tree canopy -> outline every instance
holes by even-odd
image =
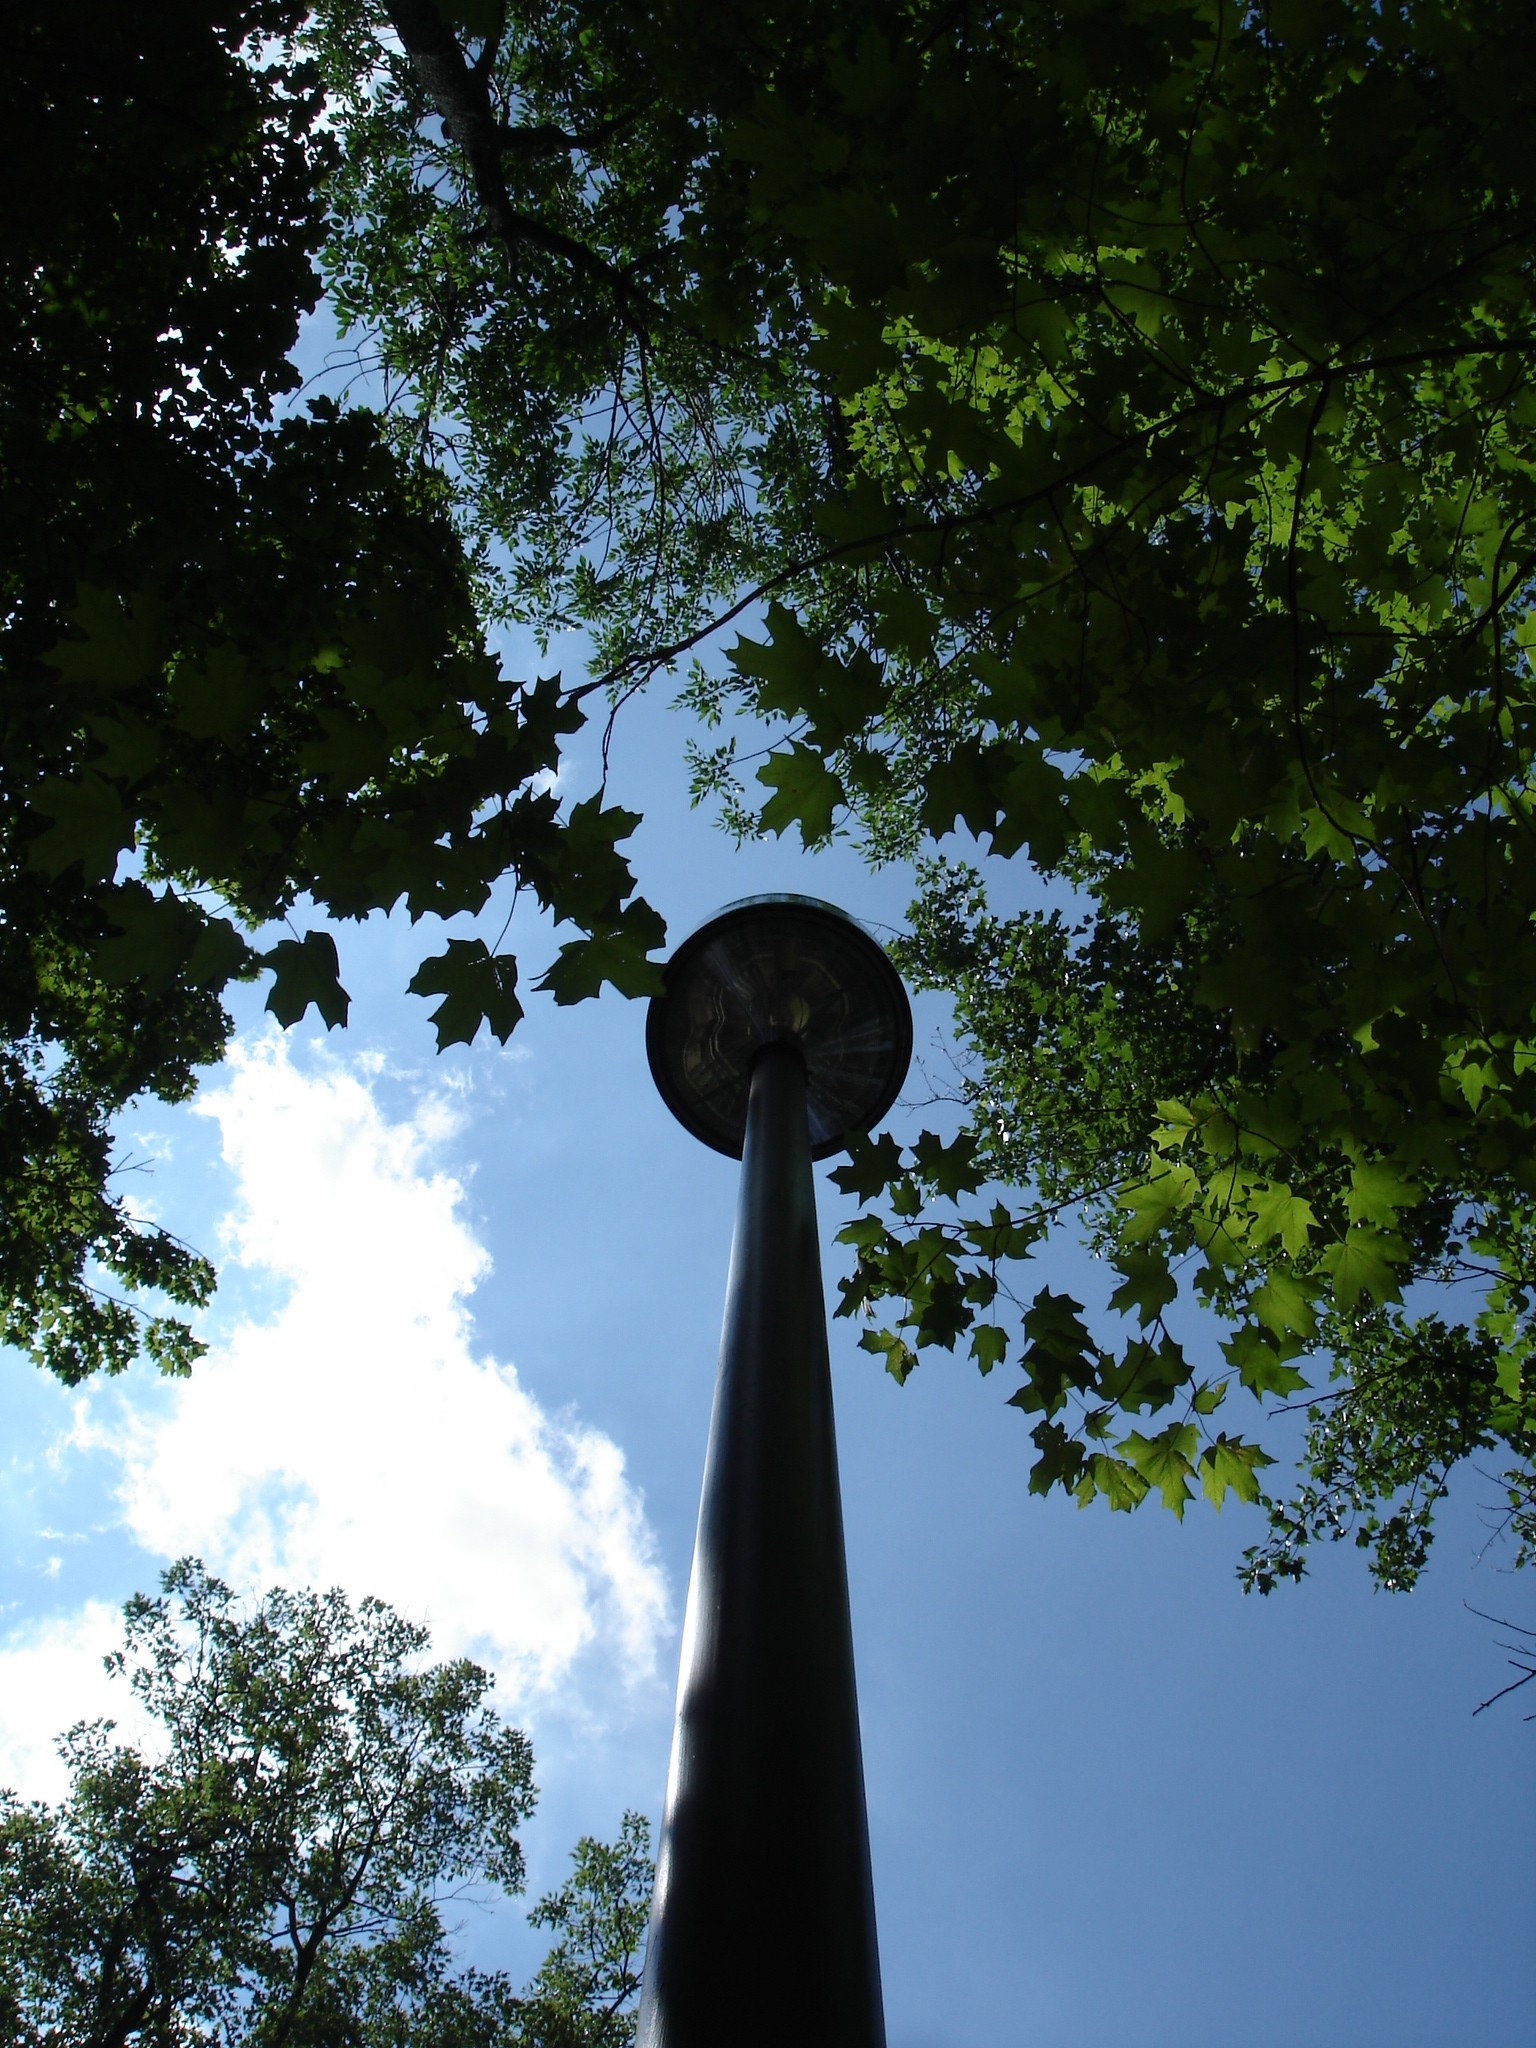
[[[628,1815],[618,1843],[580,1842],[569,1880],[530,1915],[558,1937],[528,1992],[519,1995],[504,1974],[454,1966],[443,1909],[469,1887],[517,1894],[525,1876],[518,1831],[534,1806],[531,1748],[485,1704],[489,1675],[468,1661],[425,1665],[428,1636],[378,1601],[274,1590],[248,1611],[193,1559],[163,1573],[161,1597],[128,1603],[125,1646],[111,1661],[155,1726],[158,1741],[140,1747],[117,1740],[111,1721],[78,1725],[60,1740],[72,1787],[58,1807],[0,1794],[0,2019],[16,2048],[66,2039],[88,2048],[177,2048],[197,2041],[255,2048],[321,2042],[387,2048],[620,2048],[630,2040],[651,1877],[645,1821]]]
[[[1302,1570],[1308,1540],[1353,1529],[1384,1585],[1412,1583],[1449,1467],[1502,1444],[1517,1531],[1532,1530],[1530,982],[1533,490],[1530,294],[1536,207],[1523,106],[1496,91],[1533,53],[1525,9],[1311,5],[1266,8],[1124,6],[1105,35],[1099,9],[1015,10],[919,49],[868,38],[828,73],[830,108],[766,107],[749,134],[764,211],[787,222],[821,313],[817,356],[847,418],[857,471],[833,531],[879,536],[825,572],[814,632],[784,614],[735,663],[757,705],[810,718],[808,734],[759,773],[777,786],[769,821],[825,831],[829,804],[849,803],[879,850],[915,851],[958,828],[1071,888],[1061,908],[998,919],[967,868],[930,860],[905,959],[920,982],[953,990],[976,1061],[960,1145],[856,1161],[844,1184],[889,1195],[894,1213],[853,1226],[861,1260],[848,1305],[901,1304],[897,1328],[867,1338],[901,1375],[924,1346],[967,1340],[981,1368],[1014,1362],[1038,1454],[1031,1483],[1129,1507],[1152,1491],[1179,1513],[1192,1485],[1256,1498],[1265,1454],[1230,1423],[1229,1393],[1296,1397],[1320,1365],[1309,1482],[1248,1561],[1253,1585]],[[999,1319],[1000,1279],[1072,1207],[1113,1269],[1128,1339],[1092,1333],[1078,1304],[1046,1287]],[[950,1204],[995,1179],[1032,1188],[1030,1205],[958,1219]],[[1180,1316],[1192,1297],[1222,1319],[1221,1355]],[[847,233],[877,198],[882,232]]]
[[[545,978],[557,1001],[574,1000],[608,978],[646,988],[645,953],[663,934],[615,847],[635,820],[596,798],[563,808],[547,782],[581,710],[557,687],[506,680],[486,649],[468,561],[433,475],[403,460],[366,409],[280,407],[299,379],[286,358],[321,289],[312,259],[324,226],[321,180],[335,159],[315,66],[279,55],[299,12],[270,0],[220,9],[181,0],[158,9],[22,10],[3,29],[6,146],[30,204],[10,210],[0,241],[10,319],[0,465],[6,475],[0,716],[0,1268],[5,1334],[68,1380],[122,1367],[143,1348],[167,1370],[184,1370],[200,1348],[176,1314],[145,1315],[133,1290],[194,1306],[213,1284],[206,1260],[135,1216],[110,1184],[112,1116],[139,1094],[181,1099],[229,1037],[221,993],[233,980],[271,974],[270,1010],[289,1023],[314,1004],[329,1025],[348,1013],[336,944],[327,924],[405,903],[413,918],[479,910],[504,876],[578,931]],[[470,1037],[483,1021],[504,1038],[520,1016],[516,961],[481,938],[455,938],[423,960],[411,986],[434,998],[439,1043]],[[263,947],[253,935],[298,908],[310,925]]]
[[[1311,1479],[1249,1560],[1253,1585],[1300,1572],[1309,1540],[1353,1530],[1384,1585],[1412,1583],[1450,1467],[1502,1445],[1516,1531],[1530,1530],[1530,827],[1531,192],[1528,10],[1508,5],[1130,1],[989,9],[863,5],[722,19],[718,40],[574,9],[546,27],[519,8],[387,11],[400,53],[369,72],[330,262],[403,393],[409,426],[452,479],[467,527],[511,549],[517,604],[555,553],[499,481],[519,444],[515,398],[495,378],[539,274],[609,307],[608,427],[571,435],[559,502],[609,513],[610,574],[581,532],[561,610],[593,628],[618,679],[674,661],[710,591],[771,600],[766,620],[687,693],[706,720],[735,704],[789,729],[744,787],[730,741],[694,751],[698,781],[740,829],[856,830],[873,857],[927,856],[904,963],[921,983],[951,991],[973,1060],[960,1138],[864,1150],[842,1181],[887,1205],[851,1226],[860,1264],[844,1305],[890,1320],[864,1337],[900,1379],[931,1345],[1016,1367],[1037,1453],[1031,1484],[1110,1501],[1258,1498],[1268,1454],[1231,1419],[1230,1394],[1315,1399]],[[698,448],[646,430],[654,390],[745,467],[750,556],[712,554],[674,508],[672,532],[702,580],[679,596],[656,525]],[[1112,1265],[1127,1337],[1049,1287],[1020,1293],[1020,1267],[1069,1211]],[[936,845],[955,832],[1063,887],[1056,909],[997,917],[979,871]],[[667,122],[686,138],[646,217],[623,211],[642,145]],[[517,226],[558,200],[572,250]],[[709,337],[680,374],[666,356],[677,332]],[[1221,1319],[1220,1352],[1187,1318],[1191,1300]],[[772,357],[747,399],[735,366]],[[791,448],[795,488],[759,452]],[[394,261],[368,261],[388,217]]]
[[[730,725],[693,746],[695,785],[736,829],[855,835],[872,858],[920,861],[906,969],[954,996],[967,1067],[960,1134],[860,1148],[841,1179],[872,1206],[848,1231],[859,1261],[844,1303],[898,1380],[936,1346],[1009,1371],[1036,1450],[1031,1485],[1113,1505],[1260,1496],[1269,1455],[1237,1418],[1237,1395],[1312,1404],[1311,1474],[1249,1559],[1253,1585],[1300,1573],[1311,1540],[1352,1531],[1384,1585],[1411,1584],[1450,1468],[1496,1454],[1520,1541],[1532,1531],[1532,820],[1532,24],[1515,0],[1052,1],[977,9],[921,0],[698,10],[464,0],[328,0],[307,24],[263,14],[269,51],[240,91],[326,94],[326,121],[286,114],[314,202],[298,227],[384,396],[379,415],[286,421],[262,445],[346,443],[399,513],[401,573],[436,576],[446,640],[473,662],[479,616],[590,632],[596,667],[571,689],[516,699],[516,760],[496,754],[497,710],[458,682],[426,748],[404,737],[422,707],[406,693],[395,732],[410,791],[467,792],[433,847],[464,848],[443,906],[471,905],[491,874],[487,824],[555,746],[561,722],[691,660],[684,701],[708,725],[745,711],[769,750],[751,771]],[[349,756],[329,818],[402,833],[351,897],[316,860],[260,895],[235,854],[166,868],[152,776],[129,808],[153,875],[195,875],[256,916],[308,894],[341,916],[394,899],[426,840],[375,754]],[[644,985],[641,941],[655,937],[598,813],[537,813],[559,875],[600,839],[602,889],[546,896],[591,935],[555,990]],[[349,705],[390,726],[354,657],[334,669],[281,664],[288,715],[316,713],[297,746],[358,747]],[[451,1036],[514,1021],[505,964],[459,939],[434,968]],[[1089,1309],[1027,1273],[1052,1228],[1071,1219],[1105,1257],[1114,1289]],[[76,709],[55,777],[82,815],[113,758]],[[271,961],[340,1004],[323,934]],[[43,804],[26,874],[62,872],[69,842]],[[734,618],[742,633],[724,657],[695,658]],[[46,644],[78,648],[53,597]],[[520,879],[547,855],[499,851]]]

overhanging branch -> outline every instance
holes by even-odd
[[[391,0],[389,16],[417,75],[443,121],[445,136],[464,153],[473,192],[485,214],[489,231],[514,265],[521,250],[534,248],[559,258],[609,288],[631,326],[651,310],[645,295],[637,291],[624,271],[582,242],[512,204],[502,165],[507,154],[538,155],[581,145],[585,139],[545,126],[522,132],[506,128],[491,104],[486,71],[468,64],[459,43],[432,0]]]

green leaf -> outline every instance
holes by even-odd
[[[972,1325],[974,1312],[966,1300],[963,1288],[957,1279],[948,1275],[930,1274],[914,1287],[910,1300],[911,1319],[914,1325],[919,1349],[936,1344],[951,1350],[958,1336]]]
[[[977,1164],[978,1139],[973,1132],[964,1131],[947,1145],[933,1132],[923,1131],[912,1148],[914,1169],[942,1198],[952,1200],[981,1186],[988,1176],[985,1169]]]
[[[1159,1150],[1164,1152],[1181,1150],[1198,1130],[1201,1119],[1191,1107],[1180,1100],[1171,1098],[1157,1101],[1154,1105],[1159,1121],[1154,1131],[1154,1142]]]
[[[1018,1218],[999,1201],[995,1203],[987,1222],[972,1218],[965,1219],[962,1226],[967,1240],[981,1257],[990,1261],[1025,1258],[1045,1234],[1047,1226],[1043,1218]]]
[[[904,1385],[917,1363],[916,1353],[897,1334],[883,1330],[867,1330],[860,1334],[859,1347],[883,1359],[886,1371],[900,1385]]]
[[[1122,1190],[1116,1197],[1117,1205],[1129,1213],[1129,1219],[1123,1227],[1123,1234],[1133,1243],[1146,1240],[1159,1232],[1178,1215],[1192,1206],[1198,1196],[1199,1182],[1193,1169],[1178,1164]]]
[[[1192,1368],[1181,1345],[1170,1336],[1155,1345],[1142,1338],[1128,1344],[1122,1358],[1101,1357],[1097,1381],[1102,1395],[1128,1412],[1153,1411],[1167,1405],[1192,1376]]]
[[[830,655],[791,612],[777,602],[768,609],[769,643],[738,640],[727,657],[738,674],[751,680],[758,710],[792,719],[808,719],[815,750],[823,755],[854,737],[885,705],[886,685],[882,668],[861,648],[845,660]]]
[[[1069,784],[1060,767],[1043,759],[1036,748],[1026,747],[1017,750],[1001,784],[1002,809],[988,790],[992,817],[986,817],[985,805],[979,805],[992,837],[992,850],[998,857],[1009,858],[1027,843],[1033,861],[1047,869],[1059,863],[1068,845],[1069,823],[1066,796]]]
[[[1222,1344],[1223,1354],[1236,1369],[1245,1387],[1259,1397],[1271,1394],[1283,1397],[1305,1389],[1308,1383],[1302,1374],[1289,1364],[1276,1347],[1276,1340],[1264,1331],[1251,1325],[1244,1325]]]
[[[1122,1313],[1136,1312],[1143,1328],[1155,1322],[1163,1309],[1177,1298],[1178,1288],[1165,1259],[1157,1253],[1125,1249],[1114,1254],[1113,1261],[1116,1270],[1124,1276],[1121,1284],[1110,1297],[1109,1308]]]
[[[1039,1454],[1030,1470],[1028,1487],[1031,1494],[1046,1495],[1054,1485],[1069,1491],[1074,1490],[1081,1475],[1087,1453],[1084,1445],[1054,1421],[1046,1420],[1036,1425],[1030,1434]],[[1010,1398],[1009,1405],[1023,1406],[1018,1394]]]
[[[102,906],[111,928],[92,948],[93,964],[104,981],[118,987],[138,986],[158,994],[169,988],[195,942],[199,920],[195,911],[168,890],[158,894],[135,878],[102,892]]]
[[[455,1043],[471,1044],[484,1022],[498,1041],[504,1044],[525,1012],[516,995],[517,963],[513,955],[493,955],[483,940],[450,940],[445,951],[424,961],[408,985],[409,992],[420,995],[441,994],[444,999],[431,1014],[440,1051]]]
[[[954,747],[928,768],[920,820],[926,830],[936,838],[949,834],[958,818],[975,837],[991,831],[998,815],[998,800],[989,776],[993,757],[983,748],[973,743]]]
[[[283,940],[261,957],[261,964],[272,971],[275,979],[264,1006],[287,1028],[295,1024],[313,1003],[330,1030],[346,1023],[350,998],[339,982],[339,960],[335,942],[329,933],[318,931],[305,934],[301,940]]]
[[[1266,1329],[1279,1339],[1294,1337],[1307,1341],[1314,1335],[1317,1325],[1316,1305],[1308,1288],[1298,1276],[1279,1266],[1271,1268],[1263,1285],[1253,1294],[1251,1309]]]
[[[1287,1253],[1295,1259],[1307,1249],[1310,1229],[1316,1225],[1317,1220],[1310,1204],[1281,1183],[1263,1183],[1251,1191],[1249,1197],[1260,1235],[1269,1239],[1279,1239]]]
[[[1149,1490],[1149,1482],[1130,1462],[1105,1452],[1095,1452],[1089,1457],[1084,1478],[1075,1489],[1081,1506],[1086,1506],[1094,1493],[1104,1498],[1113,1512],[1129,1512],[1139,1506]],[[1085,1495],[1084,1484],[1092,1489]]]
[[[1351,1223],[1371,1223],[1390,1227],[1399,1211],[1419,1205],[1423,1191],[1394,1163],[1385,1159],[1359,1162],[1352,1167],[1346,1205]]]
[[[792,825],[798,825],[804,845],[810,849],[831,836],[834,813],[844,799],[843,785],[814,749],[796,741],[787,754],[774,754],[758,768],[757,779],[776,793],[760,808],[759,828],[781,836]]]
[[[1365,1227],[1350,1227],[1342,1241],[1325,1249],[1319,1262],[1332,1276],[1334,1299],[1341,1308],[1352,1309],[1364,1294],[1380,1305],[1400,1298],[1401,1289],[1397,1266],[1408,1254],[1400,1237]]]
[[[535,986],[554,995],[557,1005],[567,1006],[597,995],[605,983],[610,983],[622,994],[631,998],[659,994],[664,986],[661,964],[649,960],[646,955],[665,941],[664,921],[644,903],[628,905],[616,925],[563,945],[556,960]]]
[[[48,820],[46,829],[32,838],[27,847],[27,866],[50,876],[61,876],[77,864],[87,881],[111,879],[120,853],[134,843],[135,820],[121,789],[89,769],[76,777],[47,779],[38,789],[34,801],[34,816]]]
[[[963,1284],[965,1300],[975,1307],[984,1309],[991,1306],[1000,1290],[999,1280],[992,1272],[973,1267],[965,1275]]]
[[[196,738],[232,741],[251,729],[259,717],[263,700],[265,679],[253,673],[244,651],[227,643],[213,646],[196,666],[186,661],[176,664],[170,685],[179,725]]]
[[[115,592],[102,587],[83,584],[78,587],[71,615],[72,635],[58,643],[44,659],[68,685],[99,685],[110,691],[124,688],[156,673],[165,655],[164,607],[154,596],[138,591],[126,602]]]
[[[99,902],[111,928],[91,948],[92,965],[105,983],[118,988],[136,987],[161,996],[181,979],[187,985],[221,991],[253,958],[250,947],[228,919],[212,916],[165,886],[157,891],[134,879],[103,891]]]
[[[1046,1350],[1075,1353],[1087,1347],[1090,1341],[1087,1329],[1081,1320],[1083,1304],[1069,1295],[1054,1293],[1047,1285],[1038,1291],[1024,1317],[1024,1334],[1034,1343]]]
[[[1101,1357],[1080,1317],[1082,1305],[1069,1296],[1053,1294],[1048,1287],[1041,1289],[1024,1315],[1024,1333],[1028,1342],[1019,1361],[1030,1377],[1026,1386],[1014,1398],[1014,1404],[1052,1414],[1062,1406],[1068,1388],[1085,1389],[1095,1384]]]
[[[1202,1488],[1209,1500],[1219,1511],[1229,1488],[1242,1501],[1251,1504],[1260,1500],[1260,1489],[1256,1474],[1258,1470],[1273,1464],[1274,1460],[1256,1446],[1222,1434],[1201,1452],[1199,1463]]]
[[[975,1325],[971,1333],[971,1354],[982,1374],[987,1375],[1007,1356],[1007,1333],[999,1326],[984,1323]]]
[[[1199,1443],[1199,1432],[1196,1424],[1174,1422],[1154,1437],[1148,1438],[1137,1432],[1130,1433],[1118,1447],[1149,1486],[1157,1486],[1165,1507],[1182,1520],[1185,1504],[1192,1494],[1189,1482],[1194,1470],[1193,1462]]]
[[[875,1140],[856,1132],[847,1142],[848,1162],[832,1171],[829,1177],[837,1188],[863,1202],[871,1200],[902,1172],[900,1149],[889,1133],[883,1133]]]
[[[878,1216],[862,1215],[841,1228],[836,1235],[837,1242],[850,1244],[862,1250],[869,1250],[883,1243],[887,1236],[887,1226]]]

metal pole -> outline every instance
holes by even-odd
[[[793,1048],[772,1043],[757,1056],[752,1078],[721,1349],[682,1648],[676,1722],[636,2048],[885,2048],[825,1321],[802,1060]]]

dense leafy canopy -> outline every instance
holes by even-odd
[[[342,159],[327,188],[333,218],[323,264],[338,316],[353,327],[358,366],[383,381],[396,443],[452,478],[486,601],[546,633],[583,626],[616,676],[655,669],[660,649],[686,638],[742,587],[787,560],[825,473],[824,421],[802,358],[806,332],[785,264],[758,245],[749,216],[750,169],[720,147],[724,126],[747,109],[761,77],[817,56],[824,30],[813,10],[712,9],[707,40],[691,3],[637,10],[576,5],[436,5],[429,0],[324,0],[307,40],[325,78]]]
[[[8,209],[0,243],[9,321],[0,446],[4,556],[0,664],[0,1271],[5,1335],[68,1379],[125,1365],[143,1344],[164,1368],[183,1371],[199,1347],[174,1315],[144,1316],[132,1289],[196,1304],[213,1284],[206,1261],[137,1218],[111,1184],[111,1117],[135,1096],[185,1097],[230,1030],[219,996],[231,980],[271,972],[270,1008],[287,1023],[314,1004],[329,1025],[348,1012],[335,938],[315,917],[356,918],[403,901],[414,918],[479,910],[504,875],[580,931],[547,978],[557,1000],[574,1000],[607,979],[649,987],[644,955],[663,935],[615,848],[635,820],[595,798],[562,811],[547,782],[582,712],[555,684],[509,683],[485,651],[468,562],[433,477],[391,448],[374,415],[321,403],[282,415],[299,318],[317,302],[322,178],[333,162],[315,67],[276,58],[298,15],[282,0],[214,7],[180,0],[154,9],[21,10],[3,32],[6,147],[29,204]],[[443,1044],[517,1023],[517,961],[477,938],[452,940],[418,971]],[[297,909],[311,926],[260,949],[253,934]]]
[[[188,1559],[163,1575],[164,1597],[129,1602],[125,1649],[112,1660],[158,1728],[159,1744],[143,1749],[115,1740],[112,1722],[77,1725],[61,1742],[72,1790],[57,1808],[0,1795],[0,2024],[17,2048],[61,2040],[101,2048],[349,2043],[375,2048],[619,2048],[630,2040],[651,1874],[644,1821],[628,1815],[618,1844],[579,1843],[571,1880],[532,1911],[559,1938],[525,1997],[500,1974],[454,1968],[441,1908],[468,1885],[519,1892],[524,1870],[517,1832],[534,1803],[528,1742],[484,1704],[490,1678],[470,1662],[423,1665],[427,1636],[378,1601],[273,1592],[246,1614],[223,1584]]]
[[[931,863],[906,960],[921,982],[954,990],[977,1061],[964,1158],[922,1144],[885,1182],[895,1215],[859,1224],[851,1307],[900,1300],[907,1335],[870,1335],[900,1373],[923,1345],[968,1339],[982,1369],[1013,1358],[1039,1456],[1031,1482],[1128,1507],[1152,1491],[1179,1513],[1192,1485],[1254,1499],[1265,1454],[1231,1429],[1228,1393],[1299,1394],[1309,1357],[1330,1363],[1336,1383],[1315,1411],[1312,1481],[1250,1561],[1253,1584],[1301,1570],[1306,1541],[1353,1526],[1383,1584],[1412,1583],[1449,1465],[1500,1442],[1514,1452],[1510,1507],[1523,1534],[1532,1528],[1532,969],[1536,447],[1530,312],[1536,200],[1523,99],[1498,90],[1536,55],[1528,9],[1307,4],[1260,9],[1154,4],[1116,8],[1011,8],[919,48],[868,35],[829,67],[823,100],[766,102],[742,142],[759,167],[757,205],[793,237],[821,336],[814,355],[848,422],[855,472],[827,532],[879,538],[824,575],[812,633],[786,615],[736,665],[758,705],[809,721],[773,784],[809,752],[838,788],[803,777],[808,837],[843,796],[881,850],[909,851],[958,827],[1072,886],[1065,908],[998,920],[968,871]],[[1130,1340],[1092,1334],[1077,1304],[1046,1289],[999,1322],[1000,1274],[1070,1205],[1114,1267]],[[924,1215],[994,1178],[1034,1186],[1037,1205],[970,1221]],[[1191,1295],[1226,1323],[1219,1366],[1179,1331]]]
[[[1353,1528],[1385,1585],[1412,1582],[1449,1466],[1503,1445],[1516,1527],[1530,1529],[1532,1204],[1532,517],[1530,12],[1519,4],[1340,0],[1068,0],[985,9],[848,3],[711,16],[719,35],[685,35],[671,11],[446,7],[344,15],[376,52],[353,113],[331,257],[345,303],[400,384],[401,425],[453,482],[466,530],[512,550],[511,601],[592,626],[621,679],[677,654],[711,595],[775,599],[724,675],[695,673],[688,699],[708,719],[734,703],[789,726],[749,803],[728,737],[694,763],[736,824],[823,838],[851,817],[875,857],[922,854],[955,830],[1061,884],[1055,911],[997,917],[975,871],[930,860],[905,962],[919,980],[953,991],[974,1059],[961,1140],[864,1153],[845,1183],[889,1204],[851,1227],[860,1262],[845,1305],[898,1317],[864,1339],[902,1377],[925,1347],[966,1342],[984,1371],[1011,1361],[1038,1452],[1032,1483],[1111,1501],[1258,1498],[1266,1455],[1232,1418],[1231,1393],[1315,1398],[1312,1479],[1250,1562],[1253,1584],[1300,1571],[1309,1539]],[[1018,1268],[1068,1210],[1112,1263],[1129,1340],[1049,1287],[1019,1297]],[[555,392],[544,349],[591,395],[555,472],[524,472],[528,390]],[[1221,1318],[1220,1361],[1186,1314],[1192,1301]],[[554,482],[555,524],[530,516],[535,488]],[[738,491],[728,544],[708,521]]]
[[[11,608],[32,688],[6,830],[27,987],[95,1005],[88,1029],[27,996],[11,1099],[72,1132],[80,1165],[29,1196],[62,1220],[62,1277],[9,1252],[13,1327],[69,1371],[124,1357],[132,1339],[81,1283],[84,1250],[194,1297],[205,1271],[101,1202],[104,1114],[139,1086],[179,1087],[221,1041],[216,987],[256,961],[220,908],[271,918],[303,893],[341,917],[407,896],[413,910],[474,908],[508,870],[590,936],[552,971],[557,997],[643,983],[652,922],[613,849],[628,819],[534,794],[582,700],[672,667],[731,617],[747,634],[685,691],[706,723],[739,708],[784,729],[751,781],[728,732],[694,751],[696,782],[740,829],[859,832],[872,857],[923,860],[906,967],[954,996],[972,1061],[960,1135],[862,1151],[844,1181],[867,1200],[847,1302],[898,1379],[933,1345],[1013,1368],[1038,1455],[1031,1482],[1114,1504],[1259,1495],[1268,1456],[1236,1420],[1234,1392],[1315,1403],[1311,1478],[1249,1563],[1255,1585],[1302,1570],[1309,1540],[1353,1529],[1385,1585],[1412,1582],[1449,1467],[1497,1446],[1517,1532],[1532,1528],[1532,742],[1532,22],[1518,0],[1116,0],[964,7],[910,0],[698,9],[328,0],[307,23],[256,9],[199,46],[221,86],[207,219],[178,242],[150,200],[139,321],[143,363],[94,347],[119,288],[89,173],[60,162],[61,256],[21,253],[18,279],[67,278],[81,334],[40,299],[25,462],[47,478],[49,553]],[[304,305],[324,190],[325,270],[383,413],[268,420],[282,377],[274,305]],[[482,655],[476,609],[593,634],[599,670],[569,692],[509,693]],[[516,1022],[514,967],[481,940],[457,938],[417,976],[447,1040]],[[1054,1221],[1072,1214],[1112,1267],[1114,1292],[1091,1310],[1023,1276]],[[344,1003],[324,931],[269,951],[279,1015]],[[76,120],[119,148],[145,108],[94,92],[47,46]],[[192,1006],[148,1036],[180,1059],[148,1072],[123,1051],[142,956],[149,996]],[[247,271],[288,251],[258,329],[243,324]],[[116,471],[82,452],[129,424],[147,451]],[[120,476],[98,508],[82,479]]]

